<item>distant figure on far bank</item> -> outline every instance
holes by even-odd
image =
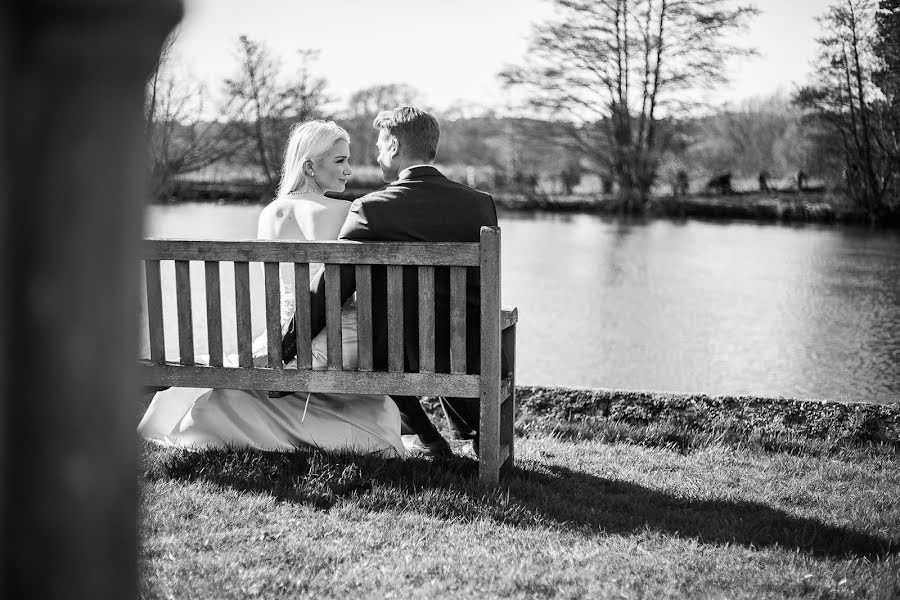
[[[722,195],[729,195],[734,193],[734,190],[732,186],[732,172],[727,172],[713,177],[708,182],[706,186],[707,191],[713,192]]]
[[[805,191],[807,188],[808,176],[801,168],[797,173],[797,185],[798,191]]]
[[[559,177],[561,183],[564,190],[567,195],[571,195],[575,186],[577,186],[581,181],[581,169],[579,164],[574,161],[570,161],[561,171]]]
[[[682,169],[676,172],[675,181],[673,187],[673,196],[676,198],[684,198],[688,194],[689,188],[689,178],[687,172]]]
[[[768,183],[769,173],[765,170],[761,170],[758,175],[759,189],[760,192],[766,192],[770,191]]]

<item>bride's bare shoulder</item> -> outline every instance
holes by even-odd
[[[274,199],[261,210],[260,217],[274,217],[283,216],[291,211],[293,207],[293,200],[283,196]]]
[[[258,237],[266,239],[277,238],[283,225],[285,220],[290,218],[293,213],[293,203],[291,199],[283,197],[278,197],[263,208],[258,218]]]
[[[292,207],[293,214],[301,232],[304,237],[311,240],[330,239],[336,239],[345,220],[351,203],[347,201],[331,198],[325,196],[309,194],[297,200]]]
[[[299,223],[303,223],[312,219],[318,221],[323,219],[327,220],[331,220],[339,217],[343,218],[349,210],[350,205],[349,201],[332,198],[321,195],[309,195],[295,200],[288,210],[292,212]]]

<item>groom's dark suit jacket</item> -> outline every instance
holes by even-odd
[[[497,226],[496,208],[490,195],[449,180],[432,166],[417,166],[400,172],[398,180],[353,202],[338,239],[363,241],[440,242],[479,242],[481,226]],[[449,267],[437,267],[435,271],[435,367],[437,372],[450,372],[450,286]],[[418,335],[418,280],[416,267],[404,267],[404,296],[403,312],[406,370],[416,372],[419,366]],[[387,370],[387,337],[386,267],[372,266],[372,274],[374,366],[376,370]],[[480,285],[478,268],[469,268],[467,275],[467,315],[466,328],[468,373],[478,373],[480,368]],[[312,337],[321,331],[325,324],[325,295],[324,272],[320,272],[311,285],[310,292]],[[342,303],[355,291],[354,269],[342,268]],[[286,362],[295,355],[295,337],[292,324],[283,342]]]

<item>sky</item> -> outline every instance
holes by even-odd
[[[327,91],[341,107],[352,92],[375,84],[404,83],[421,91],[425,105],[440,110],[455,106],[503,109],[517,99],[502,87],[496,73],[526,56],[531,28],[554,13],[550,0],[344,0],[339,2],[296,0],[185,0],[185,14],[175,52],[181,69],[213,90],[220,89],[222,80],[235,72],[235,43],[242,33],[265,44],[281,61],[285,72],[299,66],[298,49],[314,49],[320,53],[311,70],[327,80]],[[825,11],[829,0],[749,0],[762,11],[739,41],[758,49],[759,57],[737,59],[728,68],[732,83],[710,93],[706,99],[714,104],[733,103],[782,91],[788,93],[808,78],[819,32],[815,17]]]

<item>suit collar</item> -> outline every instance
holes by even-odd
[[[408,167],[399,172],[397,179],[397,181],[430,176],[436,176],[443,177],[443,174],[432,165],[413,165],[415,166]]]

